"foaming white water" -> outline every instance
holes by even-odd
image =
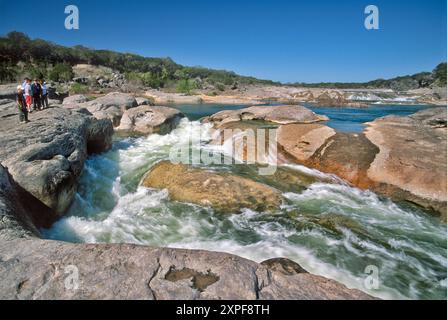
[[[48,238],[79,242],[131,243],[221,251],[236,254],[259,262],[269,258],[281,256],[295,260],[310,272],[328,277],[383,298],[420,298],[445,297],[445,283],[447,276],[447,228],[435,220],[410,209],[405,209],[371,192],[352,188],[336,177],[298,165],[285,165],[287,167],[315,177],[324,182],[315,183],[300,193],[283,193],[287,203],[273,215],[246,210],[242,214],[224,215],[215,214],[211,209],[189,204],[170,201],[168,194],[165,190],[153,190],[138,186],[141,178],[148,169],[160,160],[168,159],[171,146],[190,143],[191,138],[202,136],[197,142],[212,139],[210,126],[183,120],[177,129],[165,136],[155,135],[133,139],[126,139],[116,143],[112,151],[89,159],[74,203],[68,215],[43,233]],[[380,271],[380,290],[368,290],[364,288],[365,268],[369,265],[376,265]]]

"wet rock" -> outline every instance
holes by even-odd
[[[326,214],[323,216],[318,218],[314,222],[318,224],[334,233],[341,234],[341,229],[346,229],[351,231],[358,235],[362,235],[363,236],[368,237],[367,231],[358,223],[354,220],[348,217],[340,215],[334,214]]]
[[[301,192],[303,191],[312,184],[318,182],[326,181],[325,179],[290,168],[281,166],[279,166],[274,173],[270,175],[266,175],[261,177],[261,181],[282,191],[283,192]],[[256,173],[254,171],[253,175]]]
[[[219,212],[232,213],[240,212],[241,209],[246,208],[258,211],[273,211],[281,206],[282,198],[278,191],[266,185],[241,177],[225,173],[217,173],[205,170],[197,169],[181,164],[173,164],[168,161],[162,161],[153,168],[145,177],[141,184],[148,187],[168,190],[171,199],[178,201],[194,203],[204,206],[209,206]]]
[[[289,259],[285,258],[272,258],[261,262],[261,266],[262,265],[268,268],[268,269],[272,271],[281,273],[285,275],[292,275],[304,273],[309,273],[297,263]]]
[[[146,134],[155,133],[164,134],[168,133],[177,126],[179,122],[185,115],[178,110],[173,108],[158,106],[148,106],[144,105],[138,107],[126,110],[121,118],[120,125],[117,130],[135,133]]]

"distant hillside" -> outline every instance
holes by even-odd
[[[4,37],[0,37],[0,82],[13,81],[23,74],[28,74],[33,77],[44,77],[56,81],[68,80],[73,75],[71,67],[77,64],[88,64],[109,67],[125,74],[127,78],[137,81],[148,87],[157,88],[169,86],[176,86],[187,91],[199,86],[207,85],[223,90],[227,86],[234,87],[240,84],[280,84],[267,80],[262,80],[251,77],[241,76],[231,71],[217,70],[200,67],[189,67],[178,64],[169,58],[150,58],[128,53],[122,53],[106,50],[94,50],[81,46],[67,47],[59,45],[40,39],[31,39],[25,34],[18,32],[11,32]]]
[[[301,87],[333,88],[344,89],[351,88],[366,89],[388,88],[397,91],[405,91],[413,89],[424,88],[429,87],[433,85],[442,87],[447,85],[447,62],[439,64],[432,72],[421,72],[416,74],[396,77],[389,79],[379,79],[362,83],[342,83],[338,82],[318,83],[295,83],[291,85]]]
[[[24,74],[32,77],[45,78],[58,82],[67,82],[72,80],[74,74],[72,67],[77,64],[85,64],[108,67],[123,73],[129,81],[153,88],[174,88],[180,92],[189,93],[195,89],[204,89],[216,93],[230,88],[235,89],[240,85],[255,84],[282,85],[281,83],[244,76],[240,76],[233,72],[224,70],[217,70],[201,67],[189,67],[178,64],[169,58],[153,58],[127,53],[121,53],[108,50],[95,50],[81,46],[67,47],[59,45],[40,39],[31,39],[25,34],[18,32],[10,32],[4,37],[0,37],[0,82],[18,81]],[[431,72],[423,72],[412,75],[402,76],[387,80],[379,79],[363,83],[295,83],[290,85],[302,87],[342,88],[388,88],[398,91],[434,86],[447,86],[447,63],[441,63]]]

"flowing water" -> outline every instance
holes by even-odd
[[[166,191],[149,189],[139,186],[140,179],[154,164],[163,159],[168,159],[171,146],[189,143],[190,133],[202,133],[203,137],[209,139],[209,126],[184,119],[176,130],[165,136],[154,135],[136,138],[116,138],[113,149],[103,154],[90,157],[87,161],[76,198],[67,216],[58,221],[49,229],[43,231],[44,237],[74,242],[84,242],[129,243],[221,251],[236,254],[259,262],[272,257],[286,257],[294,260],[310,272],[328,277],[383,298],[424,298],[447,299],[447,226],[417,208],[394,203],[371,192],[352,188],[338,179],[298,165],[289,165],[284,168],[316,179],[308,188],[298,188],[284,191],[285,204],[274,214],[244,210],[242,214],[216,214],[211,209],[191,204],[170,201]],[[221,171],[228,171],[271,184],[272,180],[257,175],[257,170],[245,165],[225,165],[206,168]],[[377,266],[379,283],[378,289],[367,289],[364,284],[368,275],[364,270],[369,266]],[[208,149],[205,143],[201,148]]]

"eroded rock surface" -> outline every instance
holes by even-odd
[[[364,189],[369,189],[397,200],[404,200],[415,203],[439,213],[443,219],[447,219],[447,144],[447,108],[434,108],[424,110],[407,117],[390,116],[378,119],[370,123],[364,133],[337,133],[332,129],[320,124],[292,124],[279,126],[278,137],[279,150],[291,161],[328,173],[335,174],[354,185]]]
[[[417,203],[440,211],[444,218],[447,219],[447,120],[447,108],[434,108],[421,111],[409,117],[390,116],[378,119],[368,124],[369,126],[365,131],[366,137],[377,146],[380,150],[368,170],[368,177],[375,182],[403,190],[414,196],[411,200]],[[392,192],[391,188],[381,187]]]
[[[259,299],[371,299],[372,297],[358,290],[350,289],[335,281],[307,273],[294,262],[284,258],[269,260],[261,264],[230,254],[208,251],[150,247],[126,244],[72,244],[63,242],[38,239],[39,234],[28,214],[40,212],[38,207],[25,208],[18,198],[28,200],[28,194],[21,192],[6,170],[0,164],[0,299],[7,299]],[[73,282],[67,277],[76,274],[77,281]]]
[[[145,134],[157,133],[162,134],[166,134],[176,127],[179,122],[185,115],[178,110],[170,107],[144,105],[138,107],[126,110],[121,118],[120,125],[117,130],[136,133]]]
[[[217,128],[218,127],[230,122],[253,120],[258,120],[281,124],[300,123],[311,123],[328,120],[328,117],[319,115],[304,107],[296,105],[292,105],[288,106],[254,106],[237,110],[224,110],[212,115],[205,119],[205,121],[213,122]]]
[[[106,245],[96,244],[71,244],[54,241],[34,239],[20,239],[0,243],[0,298],[7,299],[193,299],[371,299],[370,296],[358,290],[349,289],[335,281],[306,273],[292,273],[288,275],[281,271],[229,254],[208,251],[159,248],[121,244]],[[78,288],[66,287],[67,272],[73,272],[75,267],[78,272],[79,277]]]
[[[74,95],[66,97],[63,101],[63,105],[70,105],[84,103],[88,101],[88,98],[85,96],[81,94],[76,94],[78,95]]]
[[[282,197],[278,191],[266,185],[244,178],[226,173],[217,173],[201,169],[197,169],[181,164],[174,164],[169,161],[162,161],[152,168],[142,181],[142,185],[148,187],[168,190],[171,199],[179,201],[194,203],[204,206],[209,206],[220,212],[237,212],[244,208],[248,208],[258,211],[271,211],[277,209],[281,205]]]
[[[83,102],[84,103],[78,101],[84,101],[83,96],[78,95],[71,98],[69,97],[64,100],[64,107],[70,109],[75,109],[86,108],[96,119],[110,119],[115,127],[119,126],[122,117],[125,111],[138,106],[136,99],[132,95],[118,92],[113,92],[91,101]]]
[[[83,170],[84,163],[89,153],[106,151],[111,145],[113,130],[110,120],[98,120],[93,117],[84,109],[78,111],[55,107],[32,113],[31,122],[24,124],[18,124],[17,109],[7,109],[0,111],[0,163],[7,168],[16,182],[58,215],[63,214],[71,203],[77,188],[78,180]]]

